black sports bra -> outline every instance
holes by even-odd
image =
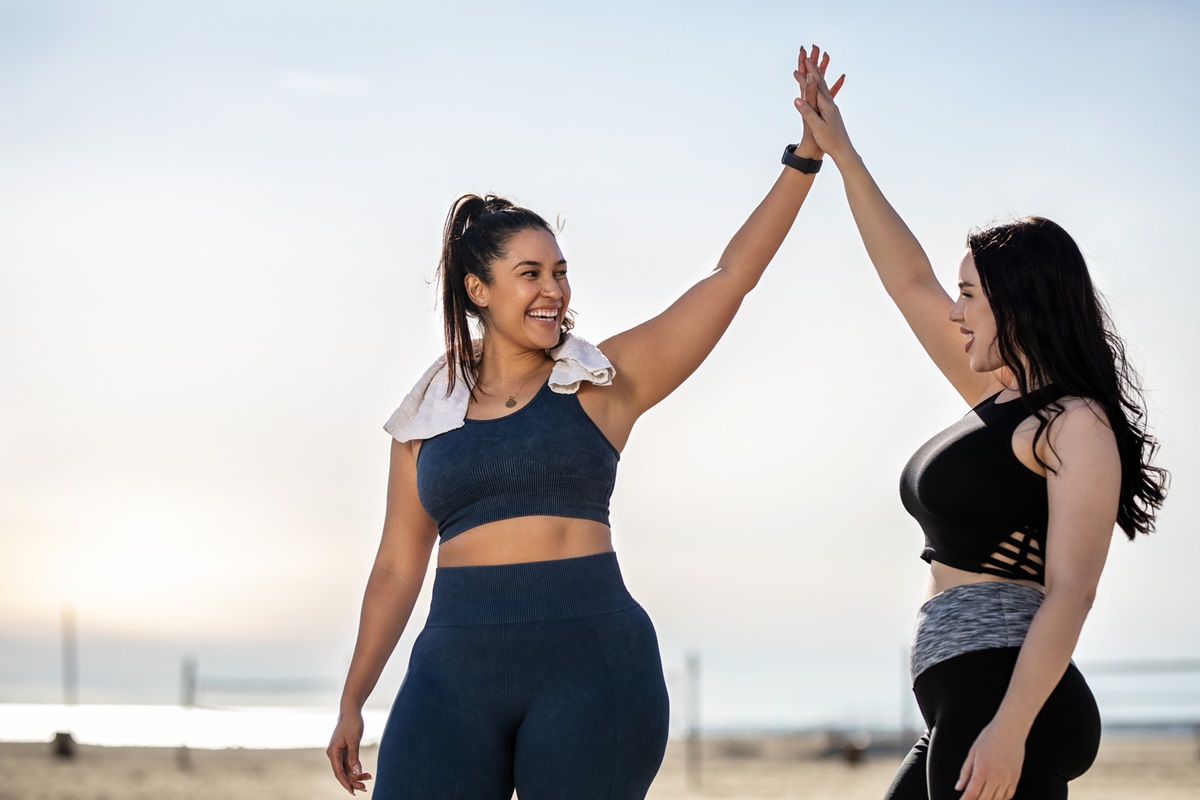
[[[1061,398],[1063,393],[1050,385],[1017,400],[996,404],[998,393],[979,403],[963,418],[922,445],[910,459],[901,474],[900,491],[903,505],[922,527],[926,544],[920,556],[928,562],[936,561],[961,570],[1045,584],[1045,548],[1048,508],[1046,479],[1023,464],[1012,451],[1012,434],[1024,419]]]

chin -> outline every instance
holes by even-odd
[[[557,347],[562,337],[562,333],[556,333],[553,335],[535,337],[532,343],[537,349],[548,350]]]

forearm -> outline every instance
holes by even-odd
[[[738,282],[743,294],[748,293],[757,283],[789,232],[813,184],[815,176],[786,166],[768,193],[732,238],[722,254],[717,266],[718,274]],[[796,154],[802,157],[810,157],[797,148]]]
[[[868,254],[886,290],[894,299],[914,283],[936,279],[927,256],[916,238],[883,194],[858,154],[852,150],[836,160],[842,177],[849,206]]]
[[[1066,671],[1090,607],[1090,599],[1086,594],[1071,592],[1051,592],[1032,621],[1003,701],[995,716],[996,723],[1026,736],[1038,714]]]
[[[356,643],[340,702],[341,710],[360,711],[376,684],[410,618],[424,578],[424,567],[415,567],[397,574],[377,564],[373,568],[365,590]]]

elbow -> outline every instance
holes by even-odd
[[[758,285],[763,273],[762,271],[739,269],[731,265],[719,263],[711,277],[719,279],[725,287],[725,291],[741,298],[745,297]]]
[[[1059,582],[1057,583],[1048,583],[1046,587],[1046,600],[1066,606],[1083,616],[1087,615],[1093,607],[1096,597],[1096,585],[1084,585],[1068,582]]]

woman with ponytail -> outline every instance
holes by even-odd
[[[1141,392],[1075,242],[1059,225],[1040,217],[1027,217],[971,233],[959,267],[957,300],[940,287],[926,254],[880,191],[850,141],[839,110],[819,71],[809,61],[796,73],[805,93],[796,106],[821,147],[836,162],[863,242],[885,288],[928,354],[972,410],[917,451],[902,472],[900,496],[925,533],[924,559],[932,566],[927,600],[919,611],[911,653],[913,688],[928,729],[907,757],[886,796],[894,800],[987,800],[1067,798],[1067,783],[1088,769],[1096,755],[1100,733],[1097,706],[1071,656],[1095,594],[1115,525],[1131,540],[1151,530],[1166,492],[1168,474],[1150,463],[1156,446],[1144,423]]]
[[[618,462],[636,419],[676,389],[707,358],[786,236],[813,182],[822,155],[806,129],[801,143],[785,149],[783,173],[728,245],[714,269],[661,314],[594,347],[570,333],[568,266],[551,228],[541,217],[500,197],[467,195],[456,200],[446,221],[439,272],[446,348],[384,427],[393,435],[386,515],[381,543],[366,589],[357,640],[328,754],[336,779],[353,794],[370,777],[359,763],[363,706],[410,618],[435,543],[439,544],[430,611],[380,742],[376,798],[507,800],[515,789],[522,800],[631,800],[644,797],[662,761],[668,726],[667,697],[655,632],[647,615],[625,589],[613,550],[607,510]]]

